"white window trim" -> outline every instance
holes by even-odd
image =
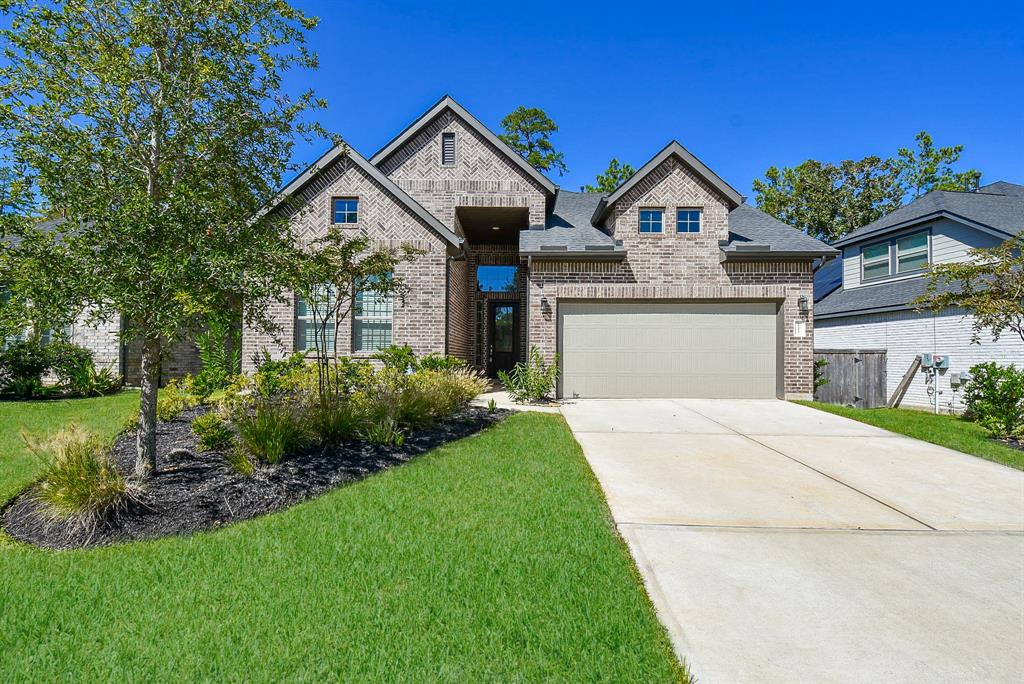
[[[880,242],[867,245],[861,248],[861,278],[862,282],[868,282],[888,278],[892,276],[892,272],[891,241],[887,240],[883,243]],[[885,275],[881,275],[869,277],[866,274],[867,266],[870,264],[882,263],[883,261],[887,266],[887,271]],[[885,244],[886,248],[885,254],[870,258],[866,256],[865,252],[869,249]]]
[[[364,314],[359,312],[356,306],[358,299],[353,300],[351,346],[353,353],[373,353],[385,348],[389,345],[370,349],[357,345],[358,335],[358,324],[365,323],[388,323],[391,333],[391,340],[390,344],[394,345],[394,297],[390,294],[388,297],[391,305],[389,316],[373,316]],[[373,291],[371,287],[363,291]],[[358,297],[359,293],[358,291],[355,296]]]
[[[664,234],[665,210],[663,207],[642,207],[638,209],[638,232],[642,235],[660,235]],[[643,223],[642,216],[642,212],[658,212],[661,214],[660,225],[660,229],[656,231],[643,231],[642,228]]]
[[[296,293],[295,297],[294,318],[294,336],[295,340],[294,345],[295,351],[306,352],[316,351],[316,344],[319,340],[315,340],[314,346],[300,346],[300,338],[305,344],[305,340],[299,336],[300,322],[308,322],[312,325],[316,324],[312,313],[301,317],[299,314],[299,301],[304,298]],[[336,323],[336,321],[326,321],[327,326],[333,327]],[[325,284],[320,287],[326,286],[334,290],[333,285]],[[330,334],[334,335],[337,331],[332,329]],[[307,309],[312,312],[312,308],[307,305]],[[324,350],[329,353],[334,349]]]
[[[896,237],[893,241],[895,272],[896,275],[904,275],[921,272],[927,269],[927,266],[930,262],[930,249],[931,243],[929,231],[921,231]],[[900,257],[914,256],[918,256],[923,253],[926,260],[926,266],[900,271]],[[901,254],[899,246],[899,241],[920,236],[922,233],[925,237],[925,242],[923,246],[911,249],[906,252]]]
[[[703,232],[703,207],[685,206],[678,206],[675,208],[676,212],[676,234],[698,234]],[[679,231],[679,213],[684,211],[689,212],[698,212],[697,231]]]

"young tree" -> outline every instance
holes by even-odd
[[[616,158],[612,158],[605,172],[596,176],[596,185],[587,184],[581,187],[581,191],[593,193],[611,193],[632,176],[636,171],[629,163],[620,164]]]
[[[754,179],[753,186],[758,208],[786,223],[825,241],[835,241],[856,228],[866,225],[898,208],[903,202],[934,190],[964,190],[976,187],[981,174],[973,169],[958,174],[950,168],[959,159],[963,146],[946,147],[935,149],[930,136],[924,131],[915,136],[919,146],[916,153],[905,148],[899,149],[895,158],[865,157],[859,160],[843,160],[837,164],[808,160],[794,167],[769,167],[763,179]]]
[[[1016,334],[1024,341],[1024,237],[1017,236],[994,248],[971,250],[969,261],[934,265],[930,270],[927,293],[913,302],[916,306],[939,311],[951,307],[965,308],[973,317],[972,341],[979,344],[982,332],[988,330],[996,341],[1006,331]]]
[[[914,137],[918,147],[916,151],[906,148],[900,148],[894,161],[896,167],[900,174],[901,183],[907,194],[915,199],[933,190],[969,191],[976,189],[980,182],[981,173],[976,168],[957,173],[951,168],[960,158],[964,145],[959,145],[936,148],[930,135],[925,131],[921,131]]]
[[[24,228],[20,243],[5,261],[5,273],[38,314],[67,320],[86,310],[92,319],[123,317],[125,338],[141,339],[142,355],[137,471],[141,477],[156,467],[155,409],[161,352],[208,317],[245,298],[247,323],[263,327],[270,324],[260,303],[278,295],[283,277],[295,263],[295,245],[283,221],[270,214],[253,219],[280,185],[296,137],[322,132],[317,125],[304,123],[304,114],[323,105],[309,90],[290,98],[283,88],[283,75],[292,68],[316,68],[316,57],[305,48],[305,35],[317,22],[281,0],[105,0],[54,3],[25,0],[0,0],[10,17],[10,27],[0,32],[5,58],[0,68],[0,129],[14,157],[24,162],[37,194],[68,217],[57,234]]]
[[[358,313],[356,294],[361,290],[371,290],[377,295],[402,301],[409,288],[396,269],[401,263],[412,260],[420,252],[404,244],[400,249],[373,247],[366,236],[351,236],[348,230],[332,225],[325,235],[311,242],[294,273],[292,286],[295,292],[307,302],[313,321],[319,398],[323,403],[337,399],[342,390],[339,376],[331,371],[332,361],[338,357],[338,332],[342,322],[349,314]]]
[[[500,123],[504,133],[498,137],[524,158],[530,165],[541,171],[556,170],[561,176],[568,171],[564,161],[564,155],[556,151],[550,140],[552,134],[558,131],[557,126],[542,109],[520,106],[504,118]]]

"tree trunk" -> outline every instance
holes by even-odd
[[[141,363],[141,381],[140,410],[137,439],[137,452],[135,468],[136,475],[143,479],[156,469],[156,411],[161,347],[159,339],[144,339]]]

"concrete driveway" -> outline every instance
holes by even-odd
[[[706,400],[580,400],[562,409],[604,490],[614,518],[633,553],[648,590],[678,650],[700,682],[1018,682],[1024,672],[1024,473],[833,415],[782,401]]]

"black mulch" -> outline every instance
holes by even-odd
[[[503,419],[510,411],[499,410],[490,415],[485,409],[471,408],[433,427],[410,433],[401,447],[383,446],[359,442],[336,446],[311,448],[272,467],[259,465],[252,477],[245,477],[228,468],[221,452],[198,452],[196,435],[191,431],[191,419],[209,409],[201,408],[186,412],[171,422],[158,423],[158,469],[147,481],[138,498],[91,529],[75,529],[43,522],[31,488],[11,501],[2,514],[3,529],[14,538],[42,547],[60,549],[102,546],[122,542],[186,534],[219,527],[280,510],[342,485],[406,462],[445,443],[471,435]],[[133,470],[135,455],[135,431],[121,435],[113,446],[119,469],[127,474]]]

